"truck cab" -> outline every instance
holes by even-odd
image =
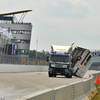
[[[56,77],[56,75],[63,75],[67,77],[67,78],[71,78],[72,77],[71,62],[71,54],[68,53],[68,46],[66,51],[66,47],[62,46],[64,47],[60,47],[52,45],[51,48],[52,48],[51,51],[50,57],[51,58],[47,57],[47,61],[49,61],[49,66],[48,73],[49,77]],[[57,48],[54,48],[55,47]]]

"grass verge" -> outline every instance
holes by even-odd
[[[97,95],[91,100],[100,100],[100,85],[99,83],[96,87],[97,89]]]

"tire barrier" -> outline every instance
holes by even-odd
[[[51,89],[46,90],[38,92],[35,93],[21,98],[16,100],[92,100],[93,97],[97,94],[97,90],[95,84],[94,85],[94,80],[96,80],[97,76],[97,74],[94,74],[90,76],[90,78],[84,81],[76,82],[71,84],[65,85]]]

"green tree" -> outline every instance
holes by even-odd
[[[30,49],[29,53],[29,57],[32,58],[36,58],[36,50],[31,51]]]
[[[45,52],[43,49],[42,52],[37,52],[37,59],[39,59],[46,60],[47,56],[51,54],[47,51]],[[29,57],[32,58],[36,58],[36,50],[31,51],[30,49],[29,53]]]

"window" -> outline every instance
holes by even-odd
[[[29,45],[30,41],[31,40],[27,40],[15,39],[10,40],[13,42],[22,43],[28,43]]]
[[[12,24],[12,21],[10,20],[0,20],[0,23],[7,23]]]
[[[58,62],[69,62],[69,57],[67,56],[53,55],[51,55],[51,61]]]
[[[18,50],[18,54],[24,55],[28,55],[29,51],[30,50]]]
[[[31,34],[31,31],[24,31],[20,30],[19,32],[19,30],[15,31],[17,30],[12,30],[12,34]]]

